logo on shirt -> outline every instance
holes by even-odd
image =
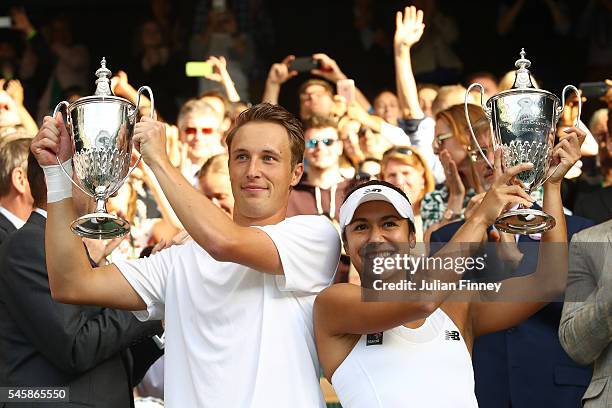
[[[445,333],[445,340],[452,340],[459,341],[460,339],[460,333],[457,331],[452,331],[446,330]]]
[[[366,346],[377,345],[381,345],[383,342],[383,332],[379,332],[377,333],[367,334],[366,342]]]

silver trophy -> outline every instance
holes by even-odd
[[[563,88],[562,100],[552,93],[534,87],[529,70],[531,62],[525,58],[525,52],[523,48],[515,65],[517,69],[515,80],[512,88],[494,95],[484,104],[484,90],[481,84],[474,83],[467,89],[465,103],[465,112],[471,135],[480,153],[492,169],[493,165],[483,152],[473,131],[468,113],[468,97],[472,89],[480,88],[481,105],[491,123],[493,130],[492,145],[495,151],[500,147],[503,151],[503,164],[506,168],[529,162],[533,164],[532,170],[521,172],[516,176],[528,194],[543,185],[554,172],[549,172],[557,123],[563,112],[565,104],[565,95],[569,89],[578,95],[578,116],[576,120],[576,127],[580,118],[581,106],[580,94],[574,86],[568,85]],[[541,233],[554,227],[556,222],[554,218],[543,211],[520,206],[516,209],[507,211],[497,219],[495,225],[500,231],[516,234],[528,234]]]
[[[64,105],[66,109],[66,125],[73,142],[73,163],[75,178],[71,178],[58,159],[61,169],[75,186],[96,201],[96,208],[94,213],[84,215],[72,222],[71,229],[77,235],[88,238],[107,239],[123,236],[129,232],[131,225],[125,220],[106,211],[106,200],[118,190],[131,173],[139,164],[141,156],[130,169],[132,153],[132,138],[142,92],[147,91],[151,101],[151,118],[154,114],[154,98],[151,89],[146,86],[138,88],[136,106],[128,100],[113,95],[110,85],[111,71],[106,68],[106,60],[102,57],[101,66],[96,72],[96,90],[94,95],[81,98],[72,103],[62,101],[55,107],[54,116]]]

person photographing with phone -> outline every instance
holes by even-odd
[[[335,84],[338,81],[347,79],[347,77],[332,58],[322,53],[317,53],[309,57],[303,57],[297,58],[293,55],[287,56],[282,62],[273,64],[270,69],[266,82],[262,102],[277,104],[282,84],[301,73],[308,73],[323,79],[311,79],[303,83],[299,89],[300,107],[300,117],[303,121],[313,115],[330,116],[335,109],[340,109],[335,106],[342,102],[334,99],[334,91],[329,81]],[[370,104],[367,99],[357,88],[355,94],[356,102],[366,110],[370,110]]]

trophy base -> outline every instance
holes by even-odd
[[[130,230],[130,224],[125,220],[112,214],[101,212],[96,213],[87,214],[73,221],[71,225],[71,229],[76,235],[87,238],[96,239],[112,239],[126,235]]]
[[[536,209],[523,208],[521,209],[511,210],[501,215],[495,222],[495,227],[500,231],[507,233],[528,235],[529,234],[535,234],[544,232],[554,227],[556,223],[555,219],[551,216],[544,212]]]

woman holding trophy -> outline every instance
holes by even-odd
[[[434,407],[477,407],[471,356],[474,340],[478,336],[512,327],[535,313],[563,291],[567,271],[566,228],[560,191],[562,178],[580,157],[580,147],[585,135],[581,130],[571,127],[565,131],[566,135],[552,150],[552,156],[559,164],[544,186],[544,211],[559,220],[554,226],[542,234],[537,270],[532,274],[502,281],[501,290],[494,295],[499,302],[493,303],[482,301],[487,295],[478,292],[468,295],[451,291],[427,296],[421,301],[364,301],[361,287],[350,284],[336,284],[322,292],[315,303],[314,322],[318,353],[326,377],[332,384],[343,407],[354,408],[421,406]],[[415,239],[412,213],[408,198],[382,182],[373,181],[358,187],[349,193],[341,209],[341,226],[345,248],[362,279],[370,273],[365,266],[373,244],[392,247],[404,243],[414,245]],[[501,213],[519,203],[529,208],[533,202],[519,185],[512,185],[512,179],[523,171],[531,171],[533,167],[526,162],[504,170],[502,163],[502,149],[495,153],[494,182],[482,201],[454,236],[451,243],[479,242]],[[506,302],[512,295],[522,297],[524,301]],[[558,243],[553,249],[542,246]],[[556,268],[549,268],[553,261]]]
[[[377,293],[376,301],[366,301],[368,290],[352,284],[337,284],[322,292],[315,303],[314,318],[317,347],[325,375],[333,385],[342,405],[347,408],[420,406],[437,407],[477,407],[471,356],[475,337],[512,327],[525,320],[564,291],[567,272],[567,232],[561,196],[561,183],[565,175],[580,158],[580,148],[587,134],[576,127],[566,127],[556,146],[539,146],[540,141],[525,140],[544,150],[545,156],[510,155],[508,146],[495,144],[492,183],[484,197],[452,238],[451,244],[481,242],[490,226],[519,204],[523,208],[517,212],[523,223],[505,222],[513,231],[525,233],[542,232],[537,265],[534,273],[502,280],[498,293],[473,292],[468,294],[460,290],[434,291],[416,299],[410,295],[400,301],[385,301],[384,293]],[[373,257],[392,258],[400,243],[415,245],[414,218],[407,196],[379,182],[370,182],[349,192],[341,208],[340,223],[344,245],[363,282],[376,271],[371,270]],[[514,127],[530,134],[542,130],[541,141],[554,134],[559,107],[544,97],[539,103],[521,102],[517,117],[525,125]],[[525,181],[531,181],[534,174],[541,178],[537,182],[544,185],[543,209],[530,213],[533,200],[524,189]],[[529,113],[548,115],[549,121],[534,119]],[[508,110],[501,109],[501,118],[507,118]],[[521,98],[529,95],[530,90],[525,89]],[[549,126],[543,129],[536,128],[540,124]],[[517,83],[525,79],[517,75]],[[493,299],[500,301],[491,305]]]

